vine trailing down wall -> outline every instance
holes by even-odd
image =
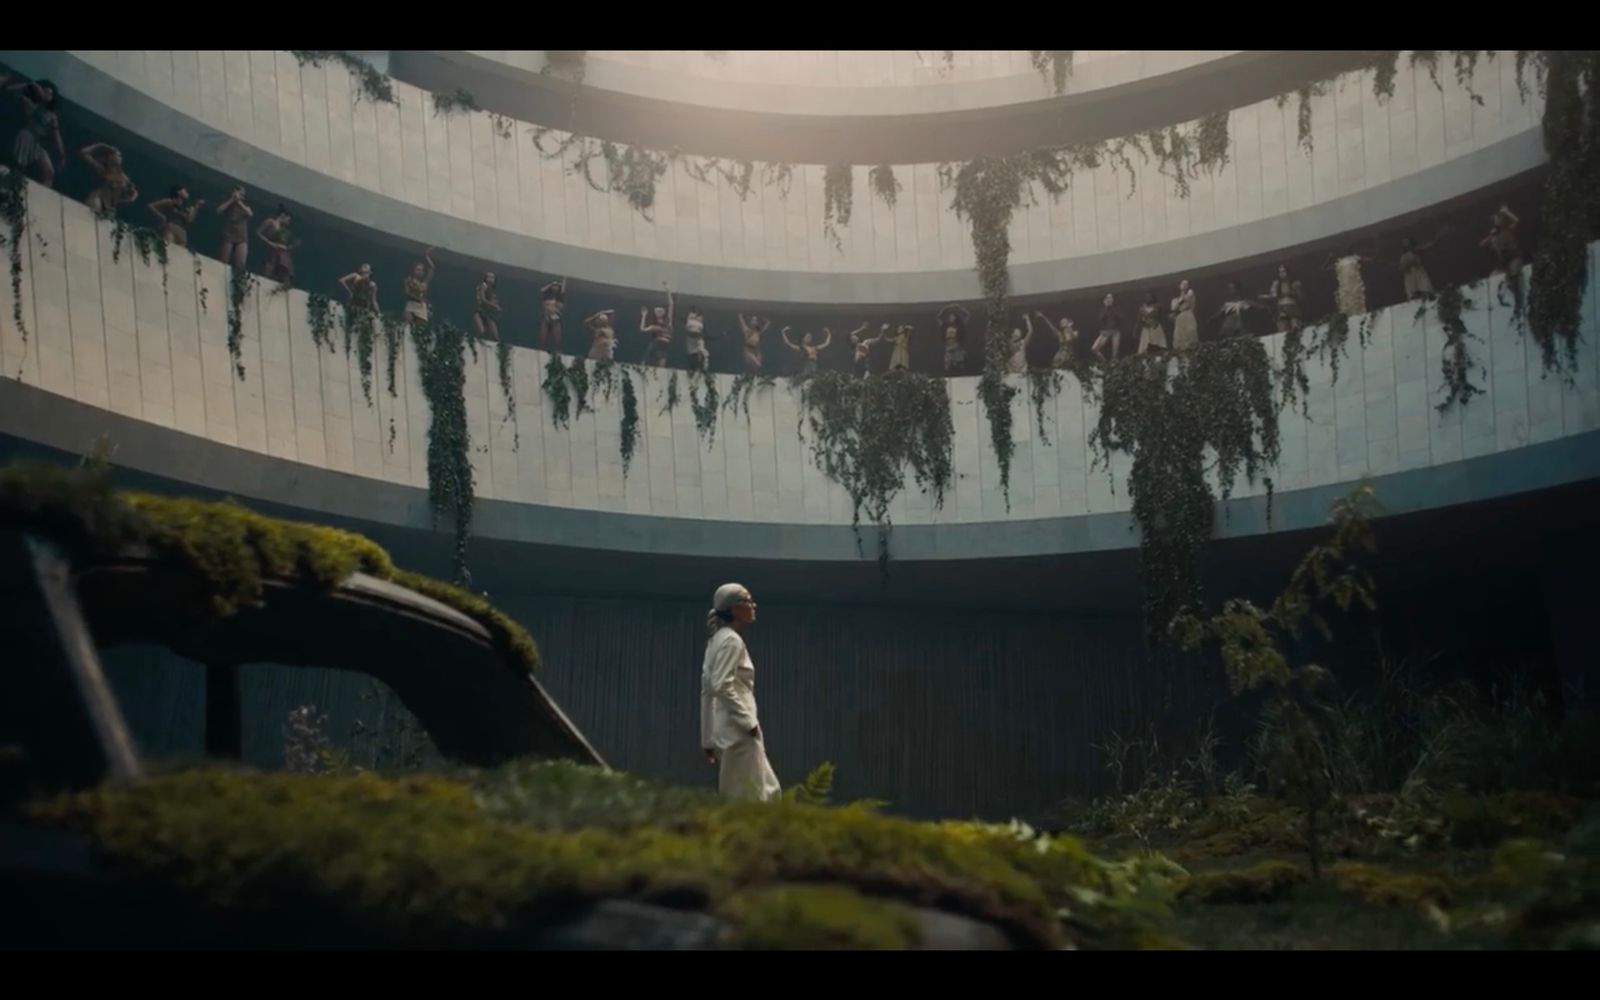
[[[918,487],[940,508],[952,479],[951,456],[954,426],[945,379],[896,370],[879,377],[861,379],[842,372],[827,370],[793,380],[801,395],[801,409],[810,430],[813,463],[849,494],[852,502],[852,526],[858,528],[863,512],[877,526],[879,567],[886,567],[889,551],[889,504],[903,487],[908,466]]]
[[[1134,518],[1140,529],[1140,570],[1146,626],[1152,639],[1161,642],[1174,615],[1186,607],[1199,607],[1201,598],[1197,556],[1211,537],[1216,499],[1206,478],[1208,453],[1224,501],[1242,471],[1250,483],[1263,477],[1270,497],[1273,482],[1262,473],[1279,459],[1278,397],[1272,366],[1262,340],[1246,337],[1214,342],[1183,356],[1139,355],[1103,368],[1098,388],[1099,416],[1088,441],[1097,461],[1109,471],[1112,450],[1128,453],[1132,460],[1128,485]]]
[[[431,413],[427,453],[430,501],[436,525],[439,517],[448,515],[453,522],[455,542],[452,563],[453,583],[465,587],[470,579],[466,564],[466,547],[471,527],[474,499],[474,475],[469,456],[470,443],[465,404],[465,352],[471,338],[445,321],[430,325],[411,323],[412,340],[418,360],[421,385]]]
[[[0,216],[4,217],[7,229],[0,237],[7,249],[12,297],[12,319],[16,325],[21,343],[26,346],[28,331],[24,318],[22,302],[23,242],[27,230],[28,212],[27,180],[21,172],[0,166]]]

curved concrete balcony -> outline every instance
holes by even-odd
[[[872,193],[867,166],[854,167],[854,211],[835,242],[824,224],[824,167],[796,164],[789,189],[758,183],[744,200],[721,176],[701,183],[679,161],[658,181],[651,219],[632,209],[622,194],[597,191],[575,173],[575,152],[545,160],[518,123],[502,136],[487,113],[439,117],[425,91],[396,82],[397,106],[355,100],[345,69],[304,66],[282,52],[7,52],[2,56],[25,73],[51,76],[89,113],[177,158],[395,242],[440,246],[512,271],[565,274],[594,286],[656,288],[663,279],[698,300],[839,305],[940,302],[980,298],[967,223],[950,209],[934,163],[903,163],[893,168],[902,189],[893,207]],[[1230,163],[1195,179],[1183,198],[1153,162],[1136,165],[1133,179],[1111,163],[1075,176],[1070,191],[1056,202],[1045,197],[1017,212],[1010,227],[1012,292],[1023,297],[1126,284],[1276,253],[1406,215],[1523,174],[1543,163],[1538,97],[1520,98],[1511,59],[1480,63],[1470,87],[1484,99],[1480,107],[1450,73],[1436,90],[1423,68],[1400,67],[1394,97],[1379,104],[1366,73],[1353,74],[1312,103],[1313,149],[1298,144],[1295,105],[1266,100],[1230,112]]]
[[[215,261],[177,251],[167,269],[141,263],[130,247],[114,259],[111,230],[81,205],[31,185],[34,240],[27,241],[20,306],[29,336],[18,336],[9,282],[0,287],[0,433],[80,453],[102,432],[118,443],[118,465],[234,494],[344,517],[429,531],[426,460],[429,413],[411,348],[401,345],[393,395],[385,387],[386,354],[378,337],[369,398],[352,358],[313,343],[305,293],[263,285],[243,301],[241,379],[227,349],[227,270]],[[668,371],[638,372],[640,440],[626,475],[620,453],[620,392],[558,429],[541,390],[543,353],[511,347],[515,415],[500,387],[494,350],[481,348],[468,361],[465,400],[479,500],[474,533],[483,538],[624,552],[819,562],[872,559],[858,550],[848,497],[820,471],[796,433],[799,397],[786,382],[754,391],[749,417],[723,412],[713,441],[699,437],[689,405],[662,412]],[[1426,510],[1590,479],[1600,475],[1600,391],[1594,349],[1600,324],[1592,281],[1576,381],[1543,376],[1537,352],[1487,285],[1466,290],[1476,307],[1464,313],[1484,395],[1439,413],[1442,336],[1433,311],[1403,305],[1379,312],[1365,348],[1353,336],[1336,382],[1325,362],[1309,362],[1309,417],[1286,407],[1271,522],[1261,488],[1240,483],[1217,528],[1224,537],[1301,529],[1321,524],[1330,499],[1357,480],[1373,478],[1390,513]],[[892,505],[894,558],[904,560],[975,560],[1133,548],[1124,456],[1114,457],[1110,475],[1093,468],[1085,438],[1097,415],[1070,376],[1039,427],[1026,391],[1013,404],[1015,450],[1008,510],[974,378],[947,380],[955,423],[954,482],[941,508],[909,484]]]

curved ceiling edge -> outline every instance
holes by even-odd
[[[1304,82],[1360,67],[1363,57],[1358,51],[1248,51],[1120,84],[1031,101],[921,113],[893,112],[848,116],[833,114],[783,114],[684,103],[656,96],[641,82],[637,93],[599,88],[586,78],[577,101],[572,83],[461,51],[397,51],[390,54],[390,71],[397,79],[444,94],[464,85],[487,111],[618,142],[703,155],[777,162],[935,162],[1028,151],[1040,146],[1092,142],[1184,122],[1291,91]]]
[[[298,192],[290,201],[326,219],[353,225],[384,244],[447,247],[456,255],[527,275],[564,274],[601,288],[652,289],[664,279],[708,302],[734,304],[754,302],[814,306],[922,305],[983,297],[974,271],[847,273],[741,269],[631,256],[533,238],[461,220],[319,173],[221,133],[63,52],[8,53],[21,71],[71,81],[71,99],[115,129],[153,143],[160,150],[217,173],[224,184],[234,179],[273,193]],[[1119,288],[1178,273],[1199,273],[1376,225],[1471,193],[1543,165],[1546,157],[1536,125],[1509,139],[1365,191],[1232,228],[1091,256],[1011,266],[1013,296],[1020,300],[1090,288]]]
[[[205,440],[154,424],[101,410],[31,386],[5,379],[0,390],[0,433],[72,454],[105,433],[118,443],[117,464],[137,471],[265,502],[427,532],[432,530],[427,490],[323,469]],[[855,532],[848,526],[725,521],[618,513],[480,499],[475,507],[474,539],[637,554],[833,563],[875,561],[875,546],[857,547]],[[1460,505],[1600,478],[1600,430],[1588,432],[1432,467],[1374,476],[1368,480],[1383,499],[1386,517]],[[1126,512],[1008,522],[898,526],[892,533],[893,559],[898,562],[983,560],[1129,550],[1138,544]],[[1266,497],[1240,498],[1219,504],[1216,538],[1222,539],[1314,529],[1325,524],[1330,503],[1355,484],[1346,482],[1277,493],[1269,523]]]

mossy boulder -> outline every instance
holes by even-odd
[[[1200,904],[1245,904],[1275,901],[1284,897],[1296,886],[1305,882],[1308,877],[1299,866],[1285,861],[1268,860],[1244,868],[1222,869],[1198,873],[1182,881],[1177,888],[1177,897],[1185,902]]]
[[[1370,905],[1385,907],[1441,908],[1450,905],[1456,889],[1450,880],[1438,875],[1410,872],[1395,872],[1373,864],[1347,862],[1333,865],[1327,874],[1337,889]]]
[[[396,568],[385,550],[365,537],[341,530],[268,517],[231,502],[213,502],[115,490],[106,470],[92,466],[75,469],[31,461],[0,468],[0,527],[36,532],[62,546],[77,567],[122,557],[132,550],[143,551],[177,573],[181,581],[174,598],[195,622],[223,616],[261,601],[266,577],[286,579],[308,587],[331,590],[357,571],[405,587],[467,615],[485,627],[497,649],[514,665],[534,671],[540,665],[537,646],[526,630],[479,596],[440,581]]]
[[[34,822],[79,832],[116,876],[143,884],[173,885],[219,913],[337,914],[351,937],[426,944],[512,940],[608,898],[717,914],[733,921],[739,942],[772,947],[780,915],[792,918],[797,942],[844,941],[870,948],[914,945],[907,908],[928,907],[979,919],[1000,928],[1018,948],[1127,947],[1165,943],[1158,928],[1163,907],[1147,876],[1094,858],[1076,839],[1058,837],[1044,850],[1008,835],[904,820],[862,809],[727,802],[574,765],[520,765],[494,772],[393,778],[312,776],[205,770],[163,775],[126,788],[105,788],[37,805],[30,811]],[[865,899],[858,926],[845,919],[852,893]]]

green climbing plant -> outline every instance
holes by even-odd
[[[571,415],[572,399],[570,386],[566,373],[566,369],[559,354],[552,353],[546,362],[544,378],[541,385],[550,402],[549,411],[552,423],[556,427],[568,427]]]
[[[242,359],[243,319],[244,304],[257,286],[257,278],[244,268],[230,268],[227,320],[228,329],[227,346],[239,380],[244,381],[246,374]]]
[[[433,93],[432,100],[435,115],[446,117],[458,114],[469,114],[473,112],[486,112],[472,93],[459,87],[449,93]],[[514,122],[508,117],[495,113],[488,113],[489,120],[496,135],[504,139],[511,139],[514,133]]]
[[[475,492],[474,475],[470,460],[470,438],[464,400],[466,336],[446,321],[430,325],[414,323],[410,326],[422,389],[431,411],[427,457],[430,504],[436,528],[439,517],[450,516],[454,528],[453,581],[462,586],[468,581],[466,550],[471,528]]]
[[[881,164],[872,168],[869,174],[869,179],[874,192],[884,203],[892,208],[896,204],[902,186],[895,174],[893,166],[886,164]]]
[[[520,432],[516,420],[516,401],[513,370],[513,347],[507,342],[502,340],[497,346],[497,355],[498,377],[506,407],[506,414],[502,421],[511,423],[514,436],[513,451],[520,450]]]
[[[1183,356],[1137,355],[1106,366],[1101,380],[1099,418],[1088,439],[1096,461],[1110,473],[1110,452],[1121,451],[1132,459],[1127,482],[1135,522],[1139,530],[1140,571],[1147,634],[1160,642],[1175,613],[1200,604],[1199,554],[1212,533],[1216,497],[1207,478],[1207,454],[1214,455],[1213,471],[1223,500],[1228,499],[1241,472],[1250,482],[1263,478],[1270,496],[1272,482],[1264,474],[1279,458],[1278,394],[1265,344],[1255,338],[1235,338],[1207,344]]]
[[[325,50],[290,50],[292,54],[301,65],[320,66],[327,62],[332,62],[345,68],[356,83],[356,100],[364,97],[376,103],[399,104],[393,89],[392,80],[369,63],[347,51]]]
[[[1527,329],[1539,347],[1545,371],[1570,373],[1576,366],[1583,301],[1588,282],[1589,210],[1596,178],[1585,173],[1586,160],[1599,159],[1600,137],[1586,132],[1586,123],[1600,115],[1593,107],[1600,102],[1595,76],[1590,76],[1587,94],[1579,87],[1588,52],[1547,52],[1543,61],[1546,99],[1542,121],[1543,140],[1549,160],[1542,201],[1542,236],[1533,261],[1527,304]],[[1520,281],[1520,274],[1506,273],[1507,282]]]
[[[719,403],[718,390],[715,378],[709,371],[701,370],[698,380],[692,372],[688,378],[691,409],[695,418],[697,432],[709,447],[715,440]]]
[[[1065,92],[1067,82],[1072,73],[1074,54],[1074,50],[1058,50],[1052,51],[1039,50],[1030,52],[1032,66],[1045,80],[1053,86],[1054,93],[1059,96]]]
[[[325,348],[332,354],[335,350],[332,334],[333,327],[334,305],[328,296],[313,292],[307,295],[307,323],[313,341],[319,349]]]
[[[953,478],[951,455],[954,427],[945,379],[896,370],[879,377],[860,379],[839,371],[823,370],[799,382],[802,416],[809,429],[813,461],[822,472],[845,490],[852,500],[852,525],[859,527],[863,514],[878,527],[880,564],[888,556],[889,504],[904,487],[907,467],[919,488],[930,494],[935,507],[940,507]]]
[[[23,246],[28,220],[28,193],[26,177],[21,171],[0,167],[0,216],[4,217],[7,229],[0,239],[7,247],[12,295],[12,314],[22,344],[26,346],[28,331],[24,318],[22,300]]]
[[[1470,377],[1473,364],[1469,354],[1467,342],[1471,336],[1462,318],[1463,312],[1475,308],[1474,303],[1464,296],[1460,288],[1452,286],[1440,290],[1434,301],[1437,318],[1444,336],[1445,343],[1441,358],[1441,368],[1445,398],[1435,406],[1441,414],[1457,403],[1465,407],[1474,395],[1482,394],[1483,390],[1471,382]]]
[[[832,164],[826,167],[824,175],[824,231],[831,238],[838,249],[842,249],[842,240],[838,228],[848,226],[853,209],[854,175],[850,164]]]
[[[628,372],[622,371],[620,375],[622,394],[621,414],[619,427],[620,437],[620,450],[623,463],[624,478],[626,479],[637,444],[639,427],[638,404],[632,378]]]

